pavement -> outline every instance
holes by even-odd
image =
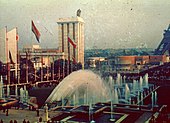
[[[1,109],[0,112],[0,121],[2,118],[3,122],[4,123],[10,123],[10,120],[17,120],[17,123],[23,123],[24,118],[25,120],[31,122],[29,123],[34,123],[38,122],[39,118],[41,117],[44,122],[45,120],[45,111],[42,109],[39,110],[39,117],[37,117],[37,113],[36,111],[32,111],[27,109],[22,109],[24,110],[20,109],[18,110],[16,109],[13,108],[9,109],[8,117],[7,115],[6,117],[6,113],[4,113]],[[57,114],[56,112],[49,112],[49,117],[51,117]]]

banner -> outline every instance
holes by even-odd
[[[32,22],[32,31],[35,35],[38,42],[41,43],[39,41],[40,37],[40,33],[36,27],[33,21]]]

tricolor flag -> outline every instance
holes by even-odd
[[[38,42],[39,42],[40,37],[40,33],[36,27],[33,21],[32,22],[32,31],[35,35]]]
[[[71,43],[74,48],[76,48],[76,45],[70,37],[68,35],[68,42]]]

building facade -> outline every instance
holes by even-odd
[[[76,61],[77,63],[81,63],[84,68],[84,20],[80,17],[75,17],[73,18],[59,18],[57,22],[58,24],[58,34],[59,48],[60,52],[64,52],[65,56],[65,60],[66,59],[69,61]],[[68,38],[70,38],[72,42],[69,42]]]

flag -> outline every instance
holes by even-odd
[[[16,41],[20,40],[19,39],[19,35],[17,33],[16,37]]]
[[[76,45],[68,35],[68,39],[69,43],[71,43],[74,48],[76,48]]]
[[[38,42],[39,42],[40,37],[40,33],[36,27],[33,21],[32,22],[32,31],[35,35]]]
[[[14,64],[11,53],[9,50],[9,55],[10,63],[13,64]]]

